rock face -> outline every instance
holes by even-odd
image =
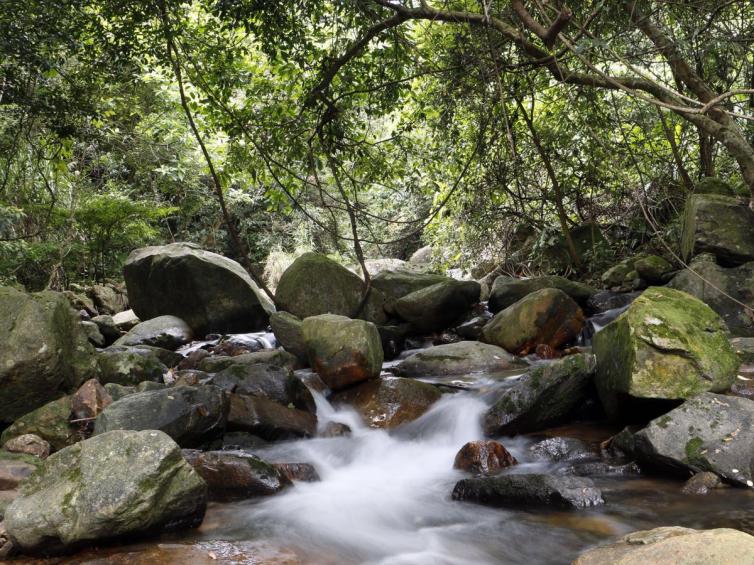
[[[503,445],[495,441],[487,440],[473,441],[465,444],[457,454],[454,461],[454,468],[476,474],[485,475],[493,474],[503,469],[518,463],[515,457],[508,452]]]
[[[27,434],[33,434],[48,442],[56,451],[80,441],[81,437],[77,429],[70,424],[70,420],[72,409],[71,396],[66,396],[49,403],[21,417],[5,430],[0,437],[0,443],[5,443],[14,438]]]
[[[128,431],[110,432],[76,444],[53,455],[22,485],[21,494],[6,511],[5,523],[12,541],[26,551],[31,552],[80,545],[89,542],[142,533],[155,534],[163,530],[198,526],[202,521],[206,506],[207,488],[205,483],[184,459],[177,444],[162,432],[151,430],[142,432]]]
[[[641,460],[679,470],[695,472],[709,471],[717,474],[728,482],[746,486],[753,486],[754,476],[754,401],[744,398],[705,393],[686,402],[679,407],[650,422],[647,427],[635,433],[630,440],[619,443],[618,448],[631,452]]]
[[[312,253],[306,253],[295,260],[293,264],[283,273],[276,290],[276,302],[280,309],[290,313],[301,319],[328,313],[344,316],[352,316],[361,302],[364,286],[361,278],[336,262],[323,255]],[[386,321],[387,317],[383,309],[384,297],[379,290],[373,289],[359,317],[379,324]]]
[[[422,350],[410,356],[396,366],[396,370],[399,375],[407,377],[424,377],[467,374],[479,372],[487,372],[511,369],[523,365],[520,361],[503,349],[496,346],[474,341],[464,341],[456,343],[441,345]]]
[[[302,320],[287,312],[279,311],[271,315],[270,320],[270,324],[273,332],[279,344],[288,352],[292,354],[304,365],[308,364],[308,359],[303,338]]]
[[[99,435],[115,430],[159,430],[167,434],[183,447],[197,446],[223,433],[228,409],[228,398],[219,388],[211,386],[179,386],[160,390],[142,392],[129,395],[112,403],[95,420],[94,434]]]
[[[395,311],[399,317],[408,322],[418,331],[427,332],[439,331],[445,329],[467,312],[473,305],[479,301],[481,290],[480,284],[475,281],[466,281],[448,280],[421,289],[404,296],[395,302]]]
[[[73,311],[64,295],[47,291],[35,294],[27,294],[10,287],[0,287],[0,378],[0,423],[9,423],[30,411],[75,389],[86,379],[96,375],[94,350],[81,330]]]
[[[176,243],[170,245],[147,247],[133,251],[124,265],[124,275],[132,308],[140,319],[147,320],[164,315],[173,315],[184,320],[199,337],[212,332],[227,333],[259,330],[265,327],[274,307],[239,264],[220,255],[202,250],[192,244]]]
[[[487,435],[510,435],[539,430],[559,423],[581,405],[587,397],[596,365],[594,356],[587,354],[576,354],[547,364],[534,367],[527,373],[514,382],[512,386],[501,391],[499,397],[484,416],[483,427]]]
[[[178,317],[170,315],[164,315],[140,323],[135,326],[125,335],[116,340],[115,346],[132,346],[145,345],[158,347],[170,350],[174,350],[183,345],[190,342],[193,338],[193,333],[188,324]]]
[[[374,324],[361,320],[352,320],[346,317],[329,314],[305,318],[303,325],[303,337],[311,367],[332,390],[338,390],[362,381],[379,376],[384,356],[379,332]]]
[[[649,565],[749,565],[754,564],[754,537],[738,530],[724,528],[709,530],[699,530],[677,527],[660,527],[653,530],[634,532],[625,536],[613,544],[589,550],[575,560],[572,565]]]
[[[336,394],[333,400],[337,403],[350,405],[358,412],[369,426],[375,428],[393,428],[405,423],[416,419],[425,413],[442,395],[437,388],[429,384],[414,380],[397,377],[384,377],[379,379],[370,380],[346,391]]]
[[[621,398],[679,400],[689,398],[706,391],[718,392],[727,390],[733,382],[739,362],[727,338],[725,325],[716,313],[703,303],[689,295],[673,289],[654,287],[644,292],[624,313],[594,336],[593,346],[597,359],[596,384],[605,409],[614,418],[621,418]]]
[[[723,318],[732,335],[748,337],[754,336],[754,320],[741,305],[732,300],[729,296],[754,309],[754,262],[745,263],[737,267],[725,268],[716,264],[711,254],[698,255],[691,263],[690,268],[680,271],[670,282],[668,286],[685,292],[697,298],[709,306]]]
[[[520,506],[552,506],[566,508],[585,508],[604,504],[601,492],[590,479],[579,477],[556,476],[537,474],[506,474],[490,477],[463,479],[455,485],[452,495],[454,500],[469,501],[497,507]]]
[[[535,350],[538,345],[543,344],[555,349],[575,339],[583,327],[584,315],[578,304],[562,291],[556,289],[546,288],[532,293],[495,315],[493,319],[486,324],[482,332],[483,341],[499,346],[513,353],[525,355]]]
[[[230,410],[228,416],[228,429],[249,432],[268,441],[314,437],[317,427],[317,417],[309,412],[287,407],[265,398],[232,394],[230,400]]]
[[[714,254],[721,265],[734,266],[754,260],[754,212],[733,197],[714,194],[694,194],[688,198],[684,213],[684,221],[681,248],[683,257],[687,262],[696,254],[706,252]]]
[[[512,305],[533,292],[547,288],[553,288],[563,291],[581,306],[585,306],[590,297],[598,292],[591,287],[559,276],[551,276],[535,277],[528,279],[520,279],[504,276],[499,276],[494,281],[491,292],[488,305],[491,312],[496,313]]]

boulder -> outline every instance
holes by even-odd
[[[155,351],[142,347],[119,347],[111,346],[98,354],[97,358],[100,374],[100,382],[104,384],[111,383],[126,385],[136,385],[144,381],[161,382],[168,368],[160,359]]]
[[[416,380],[397,377],[385,377],[365,382],[347,390],[336,394],[332,400],[336,405],[351,405],[371,428],[394,428],[404,423],[415,420],[424,414],[441,396],[439,390],[432,385]]]
[[[365,260],[365,265],[370,275],[376,275],[385,271],[392,270],[398,270],[410,267],[406,261],[396,258],[375,258]],[[356,268],[360,270],[360,266]]]
[[[673,270],[673,266],[668,261],[661,257],[656,255],[649,255],[635,259],[634,268],[640,277],[650,284],[662,284],[666,282]]]
[[[631,273],[635,271],[635,258],[631,257],[623,260],[609,268],[609,269],[602,274],[601,279],[602,283],[608,288],[621,290],[627,278],[630,278]]]
[[[321,479],[314,466],[307,463],[277,463],[272,465],[291,481],[312,482],[319,482]]]
[[[703,565],[754,565],[754,537],[741,531],[725,528],[706,530],[697,530],[679,527],[661,527],[651,530],[634,532],[622,537],[619,541],[606,546],[591,549],[582,554],[574,561],[572,565]]]
[[[296,259],[281,277],[276,290],[276,302],[279,308],[301,319],[324,314],[332,314],[344,316],[353,316],[363,298],[364,282],[360,277],[326,256],[314,253],[306,253]],[[384,297],[380,291],[373,288],[367,301],[359,317],[376,323],[384,323],[387,317],[383,309]]]
[[[495,441],[487,440],[480,440],[466,443],[457,454],[455,458],[453,468],[480,475],[484,475],[495,474],[503,469],[519,463],[514,456],[501,444]]]
[[[717,177],[704,177],[697,182],[694,187],[694,193],[699,194],[714,194],[728,196],[736,196],[736,191],[730,184]]]
[[[105,345],[110,345],[122,335],[121,331],[118,328],[115,323],[113,316],[107,315],[100,315],[92,318],[90,321],[96,324],[100,333],[105,341]]]
[[[521,279],[504,276],[498,276],[493,284],[488,304],[490,311],[496,313],[507,308],[532,293],[547,288],[552,288],[560,290],[569,296],[581,306],[585,306],[587,302],[597,291],[587,285],[558,276],[546,276]]]
[[[94,435],[100,435],[115,430],[161,430],[183,447],[191,447],[200,445],[223,434],[228,408],[228,396],[215,386],[179,386],[160,390],[140,392],[128,395],[110,404],[95,420]]]
[[[88,342],[68,301],[63,294],[49,291],[29,295],[9,287],[0,287],[0,385],[0,424],[12,422],[30,411],[75,389],[85,380],[96,375],[95,350]]]
[[[297,317],[287,312],[279,311],[272,314],[270,318],[270,324],[275,337],[280,345],[288,352],[294,355],[302,365],[306,365],[308,360],[302,332],[302,321]]]
[[[72,408],[71,403],[71,396],[65,396],[41,407],[21,417],[10,426],[4,430],[0,438],[0,443],[4,444],[16,437],[28,434],[33,434],[48,442],[54,450],[60,450],[79,441],[82,437],[78,429],[70,424]]]
[[[409,261],[410,264],[419,265],[428,265],[432,261],[433,250],[431,246],[427,245],[418,249],[410,256]]]
[[[189,450],[184,450],[184,456],[189,463],[205,481],[211,498],[222,500],[228,500],[271,495],[279,492],[292,484],[289,478],[277,468],[256,456],[251,454],[239,452],[216,451],[204,452]]]
[[[104,336],[101,333],[97,324],[91,321],[83,320],[79,324],[82,332],[83,332],[90,344],[94,345],[96,347],[104,347],[106,343]]]
[[[105,388],[101,385],[97,379],[90,379],[81,386],[71,398],[71,409],[73,418],[79,420],[85,419],[87,420],[95,418],[108,406],[114,401]]]
[[[230,410],[228,416],[228,428],[232,431],[246,431],[269,441],[314,437],[317,429],[317,419],[314,414],[293,408],[287,407],[265,398],[242,395],[232,394],[230,398]]]
[[[479,301],[481,286],[477,281],[461,281],[449,279],[449,280],[425,287],[402,297],[395,302],[394,310],[401,319],[411,323],[416,330],[423,332],[430,332],[439,331],[447,328],[468,312],[471,307]]]
[[[432,285],[452,280],[442,275],[418,272],[405,269],[397,269],[395,270],[383,270],[376,274],[372,279],[372,286],[382,292],[389,304],[394,306],[394,302],[402,297]]]
[[[20,494],[5,512],[5,525],[12,541],[26,552],[49,551],[65,547],[81,546],[128,535],[143,534],[154,535],[166,530],[198,526],[202,521],[206,506],[207,486],[182,456],[179,446],[161,431],[116,431],[91,438],[52,455],[22,486]]]
[[[482,340],[501,347],[515,354],[525,355],[534,351],[538,345],[546,345],[555,349],[576,339],[584,324],[584,315],[577,303],[561,290],[550,288],[546,288],[532,293],[495,315],[484,327],[482,333]]]
[[[472,341],[459,342],[431,347],[420,351],[408,357],[397,365],[395,369],[398,375],[409,377],[428,377],[452,375],[467,375],[472,373],[489,372],[512,369],[523,365],[522,362],[498,346]]]
[[[51,451],[50,443],[35,434],[22,434],[6,441],[3,445],[3,449],[8,452],[29,455],[42,459],[46,459],[49,455]]]
[[[560,423],[582,405],[588,397],[596,363],[592,354],[574,354],[558,360],[532,367],[529,372],[514,381],[511,386],[501,389],[494,403],[486,413],[483,420],[483,427],[487,436],[510,435],[540,430]]]
[[[119,312],[111,317],[114,325],[120,331],[127,332],[139,323],[140,323],[140,320],[133,310],[130,309],[123,312]]]
[[[231,333],[264,329],[267,325],[269,316],[275,309],[273,304],[256,285],[248,274],[238,263],[220,255],[203,250],[191,244],[175,243],[170,245],[147,247],[133,251],[124,265],[124,275],[132,308],[140,319],[147,320],[164,315],[173,315],[185,321],[198,337],[210,333]]]
[[[379,332],[374,324],[361,320],[352,320],[346,317],[328,314],[306,318],[303,322],[303,337],[311,367],[332,390],[338,390],[380,375],[383,359],[383,352]]]
[[[684,211],[683,230],[681,248],[683,258],[688,261],[696,254],[707,252],[714,254],[721,266],[735,266],[754,260],[754,211],[733,197],[714,194],[694,194],[689,196]]]
[[[565,508],[585,508],[604,504],[601,492],[590,479],[581,477],[558,476],[539,474],[504,474],[488,477],[464,479],[455,484],[452,494],[454,500],[468,501],[498,507],[525,506],[551,506]]]
[[[596,386],[608,415],[619,420],[632,406],[623,402],[626,398],[642,400],[655,399],[680,401],[706,391],[719,392],[729,389],[733,382],[739,362],[728,340],[725,325],[718,315],[704,303],[685,293],[668,288],[652,287],[643,293],[624,313],[594,336],[593,347],[597,360]]]
[[[677,472],[692,473],[707,471],[716,473],[727,482],[744,486],[754,487],[754,401],[744,398],[707,393],[703,393],[651,422],[628,439],[625,433],[619,435],[617,447],[636,456],[639,460]]]
[[[754,311],[754,262],[745,263],[737,267],[725,268],[715,263],[714,257],[708,254],[703,254],[696,257],[687,268],[679,272],[667,286],[687,293],[697,298],[709,306],[722,317],[733,336],[754,337],[754,317],[740,304],[743,303]]]
[[[134,346],[145,345],[158,347],[170,350],[174,350],[183,345],[193,340],[193,334],[191,328],[181,319],[172,315],[164,315],[140,323],[135,326],[125,335],[115,341],[115,346]]]
[[[264,364],[279,367],[288,368],[292,370],[296,368],[298,364],[296,357],[290,353],[280,350],[265,350],[234,356],[213,356],[204,358],[198,363],[197,368],[202,371],[209,373],[213,373],[221,371],[233,365],[245,365]]]
[[[594,314],[604,313],[610,310],[624,308],[631,304],[641,294],[640,292],[620,293],[609,291],[600,291],[591,297],[587,302],[586,310]]]
[[[0,491],[16,490],[23,481],[32,474],[43,461],[35,457],[27,455],[23,455],[0,450]]]
[[[92,300],[99,314],[113,315],[128,309],[128,299],[122,289],[110,284],[96,284],[88,289],[88,294]]]

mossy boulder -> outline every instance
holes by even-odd
[[[533,352],[537,346],[543,344],[555,349],[576,339],[584,324],[584,315],[577,303],[561,290],[550,288],[546,288],[532,293],[498,313],[482,329],[482,341],[499,346],[514,354],[523,355]]]
[[[352,320],[348,318],[331,314],[308,317],[303,322],[303,336],[311,366],[331,390],[338,390],[368,379],[379,376],[384,356],[379,332],[374,324],[361,320]]]
[[[736,196],[736,191],[731,184],[728,183],[718,177],[704,177],[695,184],[694,189],[694,193],[699,194],[712,194],[728,196]]]
[[[727,390],[733,382],[739,362],[730,344],[724,322],[711,308],[688,294],[670,288],[652,287],[644,292],[624,313],[594,336],[593,346],[597,359],[596,383],[603,405],[610,416],[620,419],[622,398],[638,399],[684,400],[708,391],[719,392]]]
[[[26,552],[52,551],[137,534],[156,535],[163,531],[200,525],[206,508],[207,487],[204,481],[183,458],[179,446],[164,433],[154,430],[144,431],[113,431],[76,444],[50,456],[22,485],[20,494],[6,510],[5,523],[8,533],[15,544]]]
[[[279,308],[301,319],[328,313],[349,317],[354,315],[362,299],[364,288],[364,282],[359,276],[324,255],[313,253],[305,253],[294,261],[281,277],[276,290],[276,302]],[[383,323],[388,319],[384,309],[385,298],[380,290],[373,288],[359,317],[375,323]]]
[[[601,279],[602,283],[609,289],[622,287],[626,279],[635,269],[635,258],[627,258],[614,265],[602,274]]]
[[[511,435],[536,431],[561,423],[588,399],[596,364],[594,356],[590,354],[577,354],[533,367],[510,386],[500,389],[492,405],[484,415],[483,426],[485,432],[488,436]]]
[[[640,277],[650,284],[659,284],[667,282],[670,274],[673,270],[673,266],[665,259],[657,255],[648,255],[636,259],[634,263],[634,269]]]
[[[500,276],[495,279],[492,287],[488,305],[491,312],[496,313],[508,307],[534,292],[547,288],[554,288],[562,291],[583,307],[597,291],[590,286],[558,276],[548,276],[534,277],[527,279],[521,279],[505,276]]]
[[[292,314],[282,311],[278,311],[271,315],[270,320],[270,325],[279,345],[283,347],[286,351],[294,355],[302,364],[306,365],[308,361],[302,333],[302,320]]]
[[[63,294],[47,291],[34,294],[28,294],[10,287],[0,287],[0,423],[10,423],[32,410],[67,393],[74,391],[82,382],[97,375],[94,347],[89,344],[67,299]]]
[[[128,347],[112,346],[97,354],[97,361],[100,373],[100,379],[101,384],[113,383],[123,385],[136,385],[144,381],[161,382],[168,368],[160,359],[157,352],[146,347]]]
[[[396,366],[397,374],[407,377],[431,377],[451,375],[466,375],[474,373],[507,370],[524,365],[521,361],[503,349],[497,346],[474,341],[463,341],[454,343],[435,346],[420,351],[408,357]]]
[[[405,269],[398,269],[396,270],[387,270],[377,273],[372,279],[372,286],[382,292],[386,299],[386,307],[389,312],[394,308],[395,301],[411,293],[436,284],[450,280],[449,278],[442,275],[427,273],[416,272]]]
[[[192,244],[175,243],[169,245],[146,247],[132,251],[124,266],[124,276],[132,309],[141,320],[148,320],[164,315],[173,315],[185,321],[198,337],[210,333],[227,333],[259,330],[267,327],[269,316],[276,308],[252,280],[248,273],[236,262],[220,255],[203,250]]]
[[[81,440],[82,436],[78,429],[70,424],[72,409],[71,396],[64,396],[41,407],[17,419],[12,425],[5,429],[0,437],[0,444],[4,444],[14,438],[27,434],[33,434],[48,442],[54,450],[60,450]]]
[[[395,312],[402,319],[410,323],[415,330],[421,332],[429,332],[440,331],[447,328],[468,312],[471,307],[479,301],[481,286],[477,281],[462,281],[450,279],[413,292],[402,297],[395,302]]]
[[[754,211],[733,197],[714,194],[692,194],[688,199],[684,210],[683,231],[681,246],[682,256],[687,261],[699,253],[708,252],[713,254],[722,266],[735,266],[754,260]]]
[[[187,323],[180,318],[172,315],[164,315],[140,323],[135,326],[125,335],[117,339],[114,345],[119,346],[136,346],[143,345],[159,347],[170,350],[174,350],[183,345],[190,342],[193,338],[193,332]]]

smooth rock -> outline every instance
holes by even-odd
[[[228,430],[246,431],[269,441],[314,437],[317,427],[317,417],[311,413],[296,409],[287,407],[265,398],[232,394],[230,400],[230,409],[228,417]]]
[[[466,443],[459,451],[454,460],[453,468],[476,474],[483,475],[495,474],[505,468],[518,464],[516,458],[501,444],[495,441],[489,440],[479,440]]]
[[[287,312],[279,311],[271,315],[270,320],[270,324],[273,332],[279,344],[288,352],[296,356],[302,365],[306,365],[308,361],[305,344],[303,338],[303,331],[301,319]]]
[[[170,350],[174,350],[183,345],[192,341],[193,333],[190,327],[182,319],[172,315],[163,315],[140,323],[135,326],[125,335],[115,341],[115,346],[132,346],[145,345],[158,347]]]
[[[447,280],[418,290],[402,297],[395,302],[394,310],[401,319],[411,323],[416,330],[423,332],[429,332],[440,331],[450,326],[469,311],[471,307],[479,301],[481,288],[478,282],[472,281]]]
[[[426,377],[452,375],[462,375],[483,372],[491,372],[515,368],[524,365],[521,361],[503,349],[497,346],[474,341],[463,341],[455,343],[436,346],[422,350],[408,357],[397,365],[395,369],[398,375],[409,377]]]
[[[113,325],[120,331],[126,332],[135,327],[141,321],[133,310],[126,310],[126,311],[118,313],[112,316]]]
[[[128,309],[128,299],[122,289],[110,284],[95,284],[87,291],[99,314],[113,315]]]

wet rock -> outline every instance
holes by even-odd
[[[509,387],[501,390],[495,402],[484,416],[483,425],[486,434],[491,436],[500,435],[510,435],[540,430],[560,423],[582,405],[588,397],[590,384],[595,370],[595,358],[589,354],[576,354],[545,364],[533,367],[529,372],[518,379]]]
[[[481,440],[469,442],[462,447],[457,454],[455,458],[453,468],[476,474],[485,475],[494,474],[505,468],[509,467],[518,463],[515,457],[509,453],[507,449],[501,444],[495,441],[489,440]]]
[[[94,435],[100,435],[115,430],[161,430],[183,447],[194,447],[223,434],[228,409],[228,399],[226,394],[215,386],[200,386],[194,387],[180,386],[160,390],[140,392],[126,396],[108,406],[95,420]]]
[[[0,384],[0,424],[9,423],[46,403],[74,390],[85,380],[96,375],[95,352],[81,329],[77,318],[63,294],[49,291],[33,294],[28,294],[9,287],[0,287]]]
[[[450,326],[469,311],[471,307],[479,301],[481,288],[478,282],[472,281],[447,280],[418,290],[402,297],[395,302],[395,312],[402,319],[410,323],[417,331],[426,332],[440,331]]]
[[[683,258],[688,261],[695,255],[706,252],[712,253],[721,265],[734,266],[750,261],[754,261],[754,212],[735,198],[727,196],[711,194],[694,194],[688,197],[684,213],[681,249]]]
[[[123,348],[113,346],[98,353],[97,361],[100,372],[99,381],[104,384],[111,383],[123,385],[136,385],[143,381],[162,382],[164,375],[169,368],[161,361],[156,352],[146,348],[138,347]]]
[[[337,422],[329,422],[325,427],[317,436],[325,438],[341,437],[350,436],[352,432],[351,428],[347,425],[343,423]]]
[[[255,451],[268,445],[268,441],[247,432],[228,432],[223,435],[221,446],[221,450],[238,451]]]
[[[78,322],[89,343],[97,347],[104,347],[106,342],[105,338],[101,333],[97,324],[91,321],[85,321]]]
[[[332,314],[349,317],[354,315],[362,299],[364,283],[360,277],[326,256],[314,253],[306,253],[296,259],[281,277],[276,290],[276,302],[279,308],[301,319],[324,314]],[[377,324],[384,323],[387,319],[384,309],[385,298],[381,291],[374,287],[359,317]]]
[[[572,565],[603,565],[607,564],[634,565],[698,565],[726,565],[751,563],[754,552],[754,537],[738,530],[729,529],[699,530],[677,527],[662,527],[651,530],[635,532],[625,536],[619,541],[610,545],[589,550],[575,560]]]
[[[87,291],[97,309],[98,313],[110,315],[116,314],[125,310],[128,308],[128,299],[122,289],[110,284],[95,284]]]
[[[593,347],[597,360],[596,384],[604,407],[611,418],[620,419],[630,416],[625,411],[632,405],[624,401],[626,397],[638,400],[682,400],[706,391],[716,392],[726,390],[732,385],[738,365],[738,360],[729,343],[724,323],[715,312],[698,300],[682,292],[666,288],[653,287],[644,292],[624,313],[594,336]]]
[[[115,346],[129,346],[148,345],[170,350],[174,350],[183,345],[192,341],[193,337],[192,331],[188,324],[178,317],[170,315],[164,315],[139,323],[116,341]]]
[[[243,365],[266,364],[293,369],[297,368],[298,363],[296,357],[290,353],[280,350],[265,350],[231,357],[227,356],[215,356],[202,359],[198,364],[197,368],[208,373],[215,373],[223,370],[232,365]]]
[[[475,316],[467,320],[455,327],[452,331],[458,335],[462,339],[474,341],[478,341],[481,337],[483,329],[486,324],[491,318],[491,314],[487,313],[486,314]]]
[[[580,461],[567,466],[559,470],[558,473],[582,476],[613,476],[618,477],[636,475],[641,473],[640,467],[634,462],[608,461]]]
[[[186,370],[196,370],[202,361],[211,355],[211,353],[205,349],[197,349],[190,352],[184,359],[180,361],[176,367],[179,371]]]
[[[216,374],[209,382],[230,393],[264,397],[286,406],[290,404],[299,409],[315,413],[316,407],[312,396],[309,390],[304,384],[289,368],[259,363],[247,365],[232,365]]]
[[[696,473],[706,471],[714,472],[728,482],[742,486],[754,486],[754,403],[750,399],[707,393],[703,393],[662,416],[653,420],[643,429],[632,435],[630,442],[620,441],[617,447],[634,455],[641,461],[671,470]]]
[[[565,461],[574,461],[594,459],[599,457],[598,452],[591,446],[585,442],[575,438],[553,437],[541,441],[530,447],[530,452],[534,458],[547,460],[556,462]]]
[[[212,332],[227,333],[259,330],[266,327],[270,315],[275,309],[271,302],[256,285],[248,274],[238,263],[220,255],[199,249],[195,244],[176,243],[167,245],[142,248],[132,252],[124,267],[124,275],[132,308],[139,318],[147,320],[164,315],[172,315],[182,319],[190,326],[196,335],[205,335]]]
[[[260,496],[267,496],[275,494],[292,484],[290,479],[279,469],[254,455],[238,452],[216,451],[204,452],[184,450],[184,456],[189,463],[207,484],[209,494],[211,498],[223,500],[246,498]]]
[[[80,431],[69,423],[72,409],[71,402],[71,396],[66,396],[47,404],[21,417],[5,430],[0,437],[0,443],[4,444],[12,439],[25,434],[35,434],[50,444],[55,451],[75,443],[81,439]]]
[[[308,364],[308,360],[303,336],[302,321],[295,316],[287,312],[279,311],[271,315],[270,320],[270,324],[273,332],[279,344],[288,352],[296,356],[300,363],[304,366]]]
[[[49,455],[51,451],[51,446],[48,442],[35,434],[27,433],[12,438],[4,442],[3,449],[11,453],[25,454],[36,457],[40,459],[46,459]]]
[[[353,320],[340,316],[327,314],[304,319],[303,324],[303,336],[311,366],[328,386],[333,390],[338,390],[380,375],[383,359],[383,352],[379,334],[374,324],[360,320]]]
[[[543,289],[534,292],[497,314],[483,329],[482,338],[485,342],[500,346],[512,353],[525,355],[533,351],[539,344],[545,344],[555,349],[573,340],[579,335],[584,323],[584,315],[578,304],[562,291],[555,289]]]
[[[272,465],[291,481],[314,482],[320,481],[321,479],[314,466],[307,463],[277,463]]]
[[[701,472],[694,475],[689,479],[687,480],[682,489],[683,494],[696,495],[706,495],[711,490],[724,487],[724,486],[719,476],[711,472]]]
[[[463,341],[455,343],[437,346],[422,350],[407,358],[396,366],[397,374],[407,377],[424,377],[467,374],[481,372],[487,372],[512,369],[524,365],[521,361],[498,346],[472,341]]]
[[[112,316],[113,323],[118,330],[122,332],[127,332],[138,324],[140,320],[133,310],[126,310],[126,311],[118,313]]]
[[[108,406],[114,401],[105,388],[101,385],[97,379],[90,379],[81,386],[78,390],[71,398],[71,408],[74,419],[91,419],[95,418]]]
[[[597,291],[591,287],[559,276],[545,276],[526,279],[520,279],[504,276],[499,276],[494,281],[487,307],[494,313],[500,312],[534,292],[547,288],[552,288],[560,290],[566,294],[580,305],[585,306],[587,302]]]
[[[5,522],[9,537],[26,552],[47,551],[135,534],[157,534],[164,530],[199,526],[206,508],[206,484],[183,458],[179,446],[161,431],[115,431],[86,440],[50,456],[38,471],[23,483],[20,494],[6,511]]]
[[[264,398],[232,394],[230,401],[230,411],[228,417],[228,426],[229,430],[246,431],[269,441],[312,437],[316,434],[317,422],[316,416],[308,412],[284,406]]]
[[[422,416],[442,396],[437,388],[429,384],[414,380],[397,377],[381,377],[383,378],[368,381],[342,392],[337,393],[332,400],[335,404],[343,404],[352,406],[362,417],[369,426],[375,428],[393,428]]]
[[[589,478],[535,474],[506,474],[489,477],[464,479],[455,484],[452,495],[454,500],[468,501],[498,507],[521,506],[549,506],[567,508],[585,508],[604,504],[601,492]]]

